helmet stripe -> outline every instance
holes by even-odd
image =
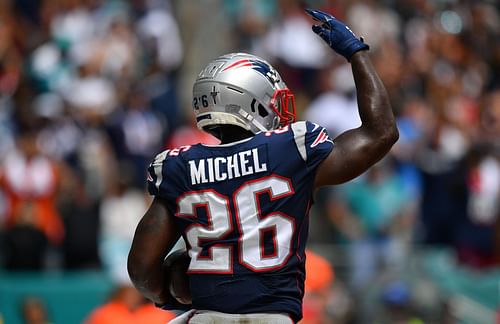
[[[225,71],[231,68],[235,67],[248,66],[252,66],[252,62],[250,60],[246,59],[242,59],[242,60],[237,61],[223,69],[222,71]]]

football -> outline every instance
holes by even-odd
[[[171,253],[164,261],[163,265],[166,281],[165,281],[170,293],[179,303],[188,305],[192,302],[188,275],[186,273],[190,262],[190,258],[186,250],[178,250]]]

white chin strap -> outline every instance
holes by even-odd
[[[258,129],[264,132],[269,130],[265,128],[265,127],[254,118],[253,117],[253,116],[246,112],[242,109],[241,108],[238,112],[241,116],[247,120],[252,124]]]

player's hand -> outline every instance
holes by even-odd
[[[314,20],[319,21],[322,25],[313,25],[312,30],[317,34],[334,50],[349,61],[353,54],[361,50],[365,50],[370,49],[368,45],[364,43],[362,38],[358,39],[348,26],[331,15],[321,11],[313,9],[304,9]]]

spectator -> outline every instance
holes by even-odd
[[[306,273],[305,290],[303,310],[303,318],[301,322],[305,324],[317,324],[326,323],[328,320],[328,313],[327,309],[329,300],[331,297],[331,290],[334,280],[334,271],[332,265],[323,257],[310,250],[306,250]]]
[[[41,120],[41,129],[37,141],[41,151],[48,156],[50,156],[60,163],[67,162],[73,164],[78,150],[83,132],[78,126],[75,120],[68,113],[63,99],[55,93],[51,92],[46,92],[35,97],[33,105],[34,115]]]
[[[141,44],[147,65],[144,69],[145,75],[141,83],[141,90],[146,96],[154,112],[159,116],[164,128],[163,136],[165,137],[179,126],[183,113],[180,109],[181,105],[178,98],[178,70],[183,62],[184,46],[182,42],[179,28],[173,14],[170,2],[154,2],[141,0],[134,2],[140,15],[135,27]]]
[[[43,231],[37,226],[32,203],[25,203],[19,212],[14,224],[5,231],[3,240],[4,258],[4,265],[6,269],[13,271],[34,271],[44,269],[45,265],[45,260],[48,244],[47,238]]]
[[[382,313],[377,318],[376,323],[404,323],[421,324],[426,323],[421,319],[420,319],[413,304],[410,287],[407,283],[400,281],[389,282],[382,290],[381,297],[383,305]]]
[[[319,88],[323,90],[310,104],[304,112],[304,119],[320,124],[327,129],[332,136],[336,136],[349,129],[355,128],[361,126],[361,121],[356,108],[357,104],[355,93],[354,80],[350,71],[351,66],[344,64],[333,67],[328,75],[323,76],[323,85]]]
[[[480,269],[498,265],[495,253],[495,229],[500,213],[499,199],[500,195],[500,163],[489,147],[476,147],[468,153],[464,160],[461,174],[464,193],[466,198],[459,202],[457,195],[457,200],[452,202],[456,206],[462,206],[461,214],[455,215],[455,220],[457,228],[457,236],[453,246],[456,248],[458,261],[462,264]]]
[[[82,179],[69,168],[65,168],[63,174],[61,185],[61,192],[58,205],[65,227],[66,235],[62,245],[62,256],[64,269],[72,270],[93,269],[99,269],[101,265],[98,249],[99,221],[99,211],[98,204],[89,197],[85,190]]]
[[[142,296],[132,286],[118,286],[114,292],[109,301],[93,310],[84,323],[87,324],[111,324],[115,323],[128,324],[162,324],[166,323],[175,317],[174,313],[157,308],[149,302],[145,302]]]
[[[144,13],[137,22],[136,26],[137,34],[141,37],[141,41],[147,46],[148,53],[153,61],[152,65],[156,65],[160,66],[162,70],[168,72],[175,71],[182,62],[183,54],[183,45],[180,37],[179,28],[171,10],[168,10],[170,6],[150,5],[145,4],[145,8],[142,9]],[[141,2],[147,3],[146,0]]]
[[[99,67],[90,62],[90,63],[83,64],[78,67],[78,75],[67,84],[61,91],[65,99],[68,103],[74,114],[84,119],[95,118],[110,114],[115,108],[117,94],[115,86],[111,81],[99,75],[98,71]]]
[[[370,39],[370,46],[375,50],[384,45],[383,44],[384,40],[391,39],[397,39],[401,30],[400,18],[389,6],[385,6],[374,0],[365,0],[356,2],[347,10],[347,20],[352,27],[358,34]],[[384,24],[380,25],[380,21],[384,21]]]
[[[319,70],[328,64],[327,48],[322,43],[320,39],[310,32],[310,23],[305,15],[300,1],[294,0],[292,1],[278,1],[278,10],[280,19],[274,20],[267,33],[263,37],[261,43],[253,50],[257,54],[269,59],[287,82],[288,87],[293,90],[296,95],[304,94],[309,99],[317,95],[317,86],[316,82]]]
[[[391,162],[387,159],[380,162],[367,172],[365,176],[342,187],[340,194],[337,198],[336,203],[330,211],[330,217],[350,241],[351,284],[357,294],[362,294],[375,279],[384,271],[391,270],[400,270],[403,265],[406,253],[407,236],[411,229],[411,224],[407,220],[407,210],[410,200],[403,188],[403,184],[400,177],[395,171]]]
[[[255,1],[239,0],[224,0],[224,7],[226,15],[229,16],[235,26],[236,34],[236,47],[240,49],[244,52],[250,51],[257,46],[260,40],[269,28],[276,14],[277,9],[277,5],[275,1],[271,1],[259,0]]]
[[[41,300],[36,297],[28,297],[23,300],[22,305],[22,313],[23,319],[25,324],[50,324],[51,322],[48,315],[46,307],[42,300]]]
[[[150,161],[151,156],[160,150],[162,146],[162,124],[157,114],[153,112],[149,106],[145,94],[137,89],[133,89],[127,96],[126,103],[122,110],[116,113],[108,124],[108,129],[115,153],[118,158],[125,161],[129,164],[132,169],[132,185],[138,188],[143,188],[145,171]]]
[[[93,310],[84,323],[87,324],[106,324],[117,323],[130,324],[135,323],[134,311],[138,308],[142,301],[142,296],[133,287],[127,286],[118,286],[115,290],[107,302]]]
[[[435,245],[453,246],[456,239],[456,223],[457,215],[463,215],[466,196],[465,191],[457,188],[464,188],[460,184],[461,179],[459,175],[459,163],[465,155],[469,145],[468,140],[459,129],[442,120],[437,120],[425,141],[424,146],[418,151],[417,164],[422,176],[422,198],[420,208],[423,241],[428,244]],[[459,206],[455,202],[460,202]]]
[[[19,137],[16,148],[7,154],[3,162],[0,175],[0,181],[4,190],[9,207],[6,216],[5,225],[9,227],[19,223],[19,219],[26,216],[25,211],[28,205],[31,211],[30,213],[30,222],[43,232],[51,244],[57,245],[61,243],[64,235],[63,225],[56,207],[57,191],[60,179],[57,166],[51,159],[40,153],[37,144],[37,131],[28,131]]]
[[[143,302],[138,308],[135,312],[135,322],[133,323],[140,324],[160,324],[169,323],[169,321],[175,318],[176,314],[170,311],[161,310],[154,305],[150,302],[144,299]]]
[[[122,169],[120,173],[121,177],[112,185],[108,194],[103,198],[99,209],[100,221],[99,250],[101,259],[105,268],[115,282],[122,283],[129,283],[129,278],[127,272],[127,258],[133,238],[135,228],[147,207],[146,197],[143,191],[134,188],[130,186],[130,172],[126,169]]]

